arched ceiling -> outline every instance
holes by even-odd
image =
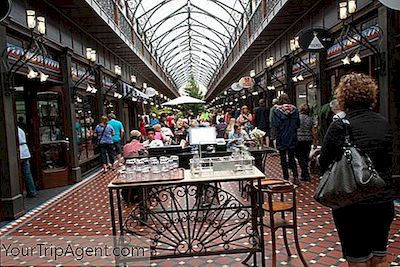
[[[138,30],[142,35],[168,72],[178,88],[184,86],[191,75],[201,84],[207,87],[215,72],[222,62],[223,58],[231,49],[236,37],[243,27],[243,17],[249,17],[251,10],[250,0],[127,0],[128,7],[131,14],[136,18]]]

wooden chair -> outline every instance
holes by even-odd
[[[272,266],[276,267],[276,232],[280,227],[283,232],[283,238],[287,254],[290,258],[291,252],[288,245],[287,234],[287,229],[293,229],[294,239],[297,253],[304,266],[308,266],[307,263],[302,254],[298,238],[297,212],[296,199],[296,188],[297,186],[285,180],[277,179],[268,179],[270,180],[265,180],[261,190],[268,197],[264,202],[263,211],[267,213],[264,217],[264,226],[270,228],[271,232],[272,250]],[[288,219],[286,215],[290,215],[291,220]]]

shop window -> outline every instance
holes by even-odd
[[[64,168],[66,165],[66,151],[68,148],[68,141],[64,139],[63,125],[62,98],[60,93],[56,92],[39,92],[37,95],[38,99],[37,104],[39,119],[39,127],[40,147],[42,163],[42,170]]]
[[[98,115],[95,109],[96,105],[96,98],[92,96],[79,96],[79,94],[75,102],[75,128],[77,136],[78,154],[79,162],[82,163],[86,162],[92,159],[97,156],[95,150],[95,139],[93,135],[94,130],[95,126],[95,119]]]
[[[104,115],[107,115],[111,113],[118,114],[118,112],[117,107],[118,109],[117,101],[113,100],[109,101],[107,99],[106,104],[106,114]]]
[[[296,106],[298,107],[302,104],[307,102],[307,95],[306,88],[304,84],[301,84],[296,86]]]

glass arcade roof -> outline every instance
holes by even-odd
[[[206,87],[210,82],[217,68],[221,65],[223,58],[230,50],[237,36],[243,28],[243,21],[250,15],[251,9],[250,0],[127,0],[129,13],[136,18],[138,32],[145,38],[146,42],[153,51],[179,88],[185,85],[191,74],[202,85]]]

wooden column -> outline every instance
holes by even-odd
[[[68,137],[70,143],[69,146],[69,160],[71,167],[71,178],[69,178],[69,183],[75,183],[82,180],[82,176],[81,169],[79,165],[78,150],[79,152],[78,143],[78,139],[76,130],[75,125],[75,100],[74,83],[72,80],[71,70],[71,66],[73,51],[67,47],[65,47],[64,52],[60,57],[60,63],[63,76],[64,87],[65,97],[65,119],[67,123],[66,130],[66,137]]]
[[[286,89],[284,89],[284,91],[290,98],[293,102],[294,104],[296,99],[295,94],[294,85],[292,79],[292,74],[293,58],[291,57],[287,57],[286,55],[285,59],[284,66],[286,77]]]
[[[400,80],[400,71],[399,67],[400,61],[400,48],[396,46],[399,39],[394,37],[400,33],[400,31],[396,32],[395,18],[398,11],[394,11],[384,6],[378,7],[378,22],[383,31],[383,38],[381,46],[381,53],[380,57],[381,63],[381,68],[378,80],[379,86],[379,112],[388,119],[391,125],[394,138],[393,145],[393,160],[392,164],[393,168],[393,175],[400,175],[400,105],[400,92],[399,88]]]
[[[383,36],[381,44],[381,54],[374,57],[376,61],[378,70],[377,75],[379,91],[379,113],[388,119],[389,115],[389,82],[391,69],[390,62],[390,54],[394,46],[390,43],[390,38],[394,36],[392,32],[394,27],[390,25],[389,18],[389,14],[392,13],[389,9],[382,5],[378,10],[378,25],[382,28],[383,32]]]
[[[95,87],[97,90],[96,96],[97,100],[97,107],[99,114],[99,116],[105,115],[104,96],[105,91],[103,91],[103,79],[104,77],[101,65],[96,68],[95,81]],[[95,120],[95,122],[99,122],[99,118],[94,118]]]
[[[14,105],[15,106],[13,93],[9,90],[9,86],[6,75],[7,71],[4,66],[4,64],[0,64],[0,115],[0,142],[0,190],[2,219],[10,220],[18,217],[25,213],[24,208],[23,197],[20,184],[19,152],[19,148],[17,140],[17,128]],[[4,51],[6,48],[6,27],[0,24],[0,52]]]
[[[316,77],[317,81],[315,81],[317,86],[317,93],[320,100],[320,104],[321,106],[327,103],[331,100],[331,95],[330,88],[328,88],[328,78],[326,74],[326,65],[327,59],[326,52],[322,52],[317,54],[316,71]]]

